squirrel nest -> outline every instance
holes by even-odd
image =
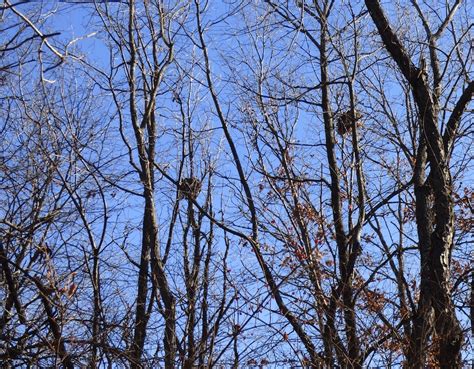
[[[178,198],[181,199],[185,198],[191,200],[195,200],[198,196],[201,190],[201,182],[198,178],[194,177],[189,177],[191,178],[185,178],[180,181],[178,189]]]
[[[352,131],[352,125],[354,121],[357,127],[360,127],[364,124],[359,120],[362,118],[362,114],[356,110],[352,111],[353,110],[349,110],[340,114],[337,121],[337,132],[342,136],[346,135]]]

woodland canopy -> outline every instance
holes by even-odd
[[[472,363],[474,325],[473,212],[473,173],[474,13],[471,1],[380,0],[156,0],[100,1],[81,4],[3,0],[0,16],[0,361],[4,368],[398,368],[468,368]]]

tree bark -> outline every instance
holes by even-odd
[[[421,177],[415,185],[419,242],[421,258],[421,284],[423,292],[419,302],[418,313],[414,321],[415,355],[419,351],[423,352],[429,312],[428,303],[433,308],[435,337],[438,344],[437,358],[441,368],[461,368],[460,352],[463,336],[459,322],[456,316],[450,289],[450,267],[454,233],[454,204],[452,194],[452,181],[449,165],[449,144],[455,140],[446,136],[455,135],[455,128],[467,104],[472,99],[471,82],[456,105],[462,105],[452,113],[444,139],[438,129],[438,116],[439,109],[435,92],[431,91],[422,69],[415,66],[387,20],[378,0],[365,0],[366,5],[387,50],[410,85],[419,112],[420,132],[420,147],[425,145],[424,140],[426,140],[426,155],[430,170],[427,180]],[[428,211],[433,211],[433,224],[429,224],[427,217]],[[419,359],[412,357],[414,368],[418,366]]]

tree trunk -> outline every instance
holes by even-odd
[[[449,286],[450,278],[450,259],[453,245],[454,229],[454,204],[452,196],[452,183],[449,167],[449,147],[438,129],[438,108],[436,92],[431,91],[422,66],[416,67],[411,60],[407,52],[392,29],[382,9],[378,0],[365,0],[366,5],[388,52],[397,64],[411,88],[419,112],[420,132],[420,151],[424,149],[426,139],[426,156],[431,170],[424,184],[423,177],[419,172],[415,187],[418,230],[421,259],[421,283],[423,290],[419,303],[418,313],[414,321],[414,338],[415,350],[409,360],[414,360],[413,369],[419,361],[418,351],[423,353],[426,330],[429,326],[429,303],[432,307],[434,312],[434,330],[438,348],[437,357],[441,368],[461,368],[460,350],[463,338],[461,327],[456,317]],[[455,130],[449,127],[456,127],[461,115],[458,110],[463,111],[472,94],[468,92],[469,99],[464,92],[456,106],[461,105],[461,109],[455,109],[448,123],[447,135],[454,135]],[[433,224],[426,220],[428,212],[433,211]],[[437,60],[431,60],[435,65]],[[422,159],[420,154],[417,159]]]

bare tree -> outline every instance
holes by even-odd
[[[413,2],[426,33],[424,40],[428,46],[429,59],[426,59],[422,52],[418,56],[417,66],[391,26],[378,1],[366,1],[366,5],[388,52],[397,64],[404,77],[409,83],[417,107],[420,133],[414,175],[416,203],[416,213],[421,261],[421,282],[420,299],[414,328],[415,332],[411,346],[414,352],[408,356],[408,361],[415,367],[421,367],[423,362],[423,354],[429,327],[433,324],[439,347],[437,357],[441,367],[461,367],[460,353],[463,337],[459,322],[456,316],[450,289],[450,268],[454,234],[454,209],[453,188],[450,161],[462,116],[474,93],[474,82],[465,79],[467,70],[461,69],[459,82],[451,86],[451,91],[461,88],[461,93],[456,100],[442,98],[442,85],[451,70],[450,64],[454,58],[449,57],[441,63],[436,41],[441,38],[453,19],[461,3],[457,1],[452,8],[447,7],[445,15],[438,14],[441,20],[437,26],[431,26],[419,5]],[[450,114],[446,114],[446,106],[442,103],[454,106]],[[430,309],[434,312],[433,322],[430,322]],[[424,172],[429,165],[429,174]],[[453,52],[457,46],[451,46]],[[454,42],[462,42],[462,38]],[[421,358],[421,363],[416,362]]]
[[[267,0],[262,2],[133,1],[92,3],[81,8],[89,20],[91,44],[56,33],[53,27],[61,12],[54,10],[44,17],[41,9],[5,2],[1,14],[6,35],[0,46],[0,127],[3,151],[0,160],[0,297],[0,357],[6,366],[174,368],[297,366],[313,368],[424,367],[461,368],[470,349],[467,333],[472,327],[472,264],[468,242],[472,227],[472,189],[469,185],[472,83],[472,19],[467,2],[455,1],[453,5],[411,1],[383,6],[376,0],[357,2]],[[89,51],[92,43],[101,59]]]

